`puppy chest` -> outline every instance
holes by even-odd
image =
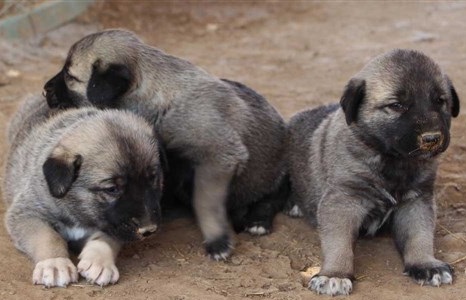
[[[58,226],[57,230],[63,238],[67,241],[77,241],[85,238],[89,236],[92,232],[92,231],[87,228],[76,226],[71,227],[67,226]]]
[[[405,191],[397,190],[396,189],[390,192],[380,187],[379,192],[379,197],[377,197],[375,201],[371,201],[370,207],[361,227],[360,234],[363,235],[373,236],[381,230],[388,229],[391,225],[394,214],[399,206],[408,201],[415,201],[421,197],[422,193],[417,190],[409,190]]]

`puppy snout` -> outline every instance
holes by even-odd
[[[422,134],[420,137],[420,146],[422,149],[429,150],[436,148],[441,145],[441,143],[443,139],[443,135],[439,132],[429,132]]]
[[[138,229],[138,234],[139,234],[144,237],[150,236],[152,234],[157,231],[158,226],[154,224],[150,224],[152,225],[145,226]]]
[[[59,103],[58,104],[58,99],[55,94],[54,91],[53,82],[52,84],[49,80],[44,87],[43,95],[46,99],[49,106],[53,108],[57,107]]]

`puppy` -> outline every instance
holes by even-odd
[[[452,268],[446,263],[435,259],[433,247],[435,220],[435,206],[433,195],[438,156],[448,148],[450,138],[449,131],[451,118],[459,114],[459,99],[451,82],[435,62],[420,52],[409,50],[394,50],[374,59],[350,80],[344,91],[340,104],[320,107],[299,113],[292,118],[289,125],[289,162],[292,194],[291,201],[297,204],[311,221],[318,224],[323,256],[321,271],[309,281],[309,288],[319,294],[346,295],[352,292],[354,245],[359,234],[373,236],[382,226],[390,228],[405,265],[405,272],[419,283],[437,286],[452,282]]]
[[[41,97],[34,97],[26,102],[14,116],[9,131],[12,142],[5,169],[3,195],[8,207],[5,218],[6,227],[17,248],[25,253],[34,261],[33,282],[47,287],[65,286],[78,280],[78,272],[89,281],[102,286],[115,282],[120,278],[114,260],[122,244],[143,238],[155,232],[160,218],[160,200],[163,180],[159,157],[158,143],[153,134],[153,129],[145,120],[130,113],[114,110],[101,111],[94,108],[73,109],[56,115],[43,107],[45,100]],[[67,242],[80,251],[77,269],[69,258]]]
[[[181,197],[192,201],[205,242],[206,250],[210,257],[217,260],[224,259],[230,254],[232,247],[227,214],[237,232],[245,230],[253,234],[264,234],[270,231],[273,218],[284,202],[283,197],[278,196],[282,180],[286,171],[283,157],[286,132],[284,121],[274,108],[261,96],[249,88],[237,82],[219,79],[186,61],[169,55],[140,41],[134,33],[120,30],[109,30],[87,36],[72,46],[62,70],[44,85],[49,106],[63,108],[88,106],[120,108],[129,110],[143,116],[155,126],[168,152],[169,164],[179,167],[169,176],[167,186],[188,187]],[[176,182],[177,178],[183,178],[183,183]],[[177,192],[166,191],[176,196]]]

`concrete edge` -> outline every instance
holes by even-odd
[[[9,17],[2,20],[0,20],[0,38],[13,39],[30,38],[49,31],[75,18],[85,11],[89,6],[96,2],[94,0],[59,0],[51,2],[47,2],[40,5],[28,12]]]

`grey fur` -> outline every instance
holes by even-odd
[[[28,255],[36,265],[33,274],[33,283],[48,286],[65,286],[78,279],[78,272],[89,281],[101,285],[117,282],[119,275],[114,261],[122,244],[133,235],[138,239],[155,230],[158,219],[153,217],[154,212],[133,213],[125,211],[118,216],[114,216],[127,190],[132,186],[130,170],[161,169],[159,160],[158,145],[151,126],[142,118],[131,113],[114,110],[103,111],[93,108],[74,109],[57,114],[44,107],[45,99],[38,95],[26,100],[14,116],[9,127],[9,133],[11,145],[6,163],[3,187],[3,197],[8,207],[5,218],[6,227],[16,247]],[[129,218],[138,224],[137,233],[122,233],[112,227],[109,215],[113,217]],[[82,245],[77,268],[69,258],[67,242]],[[128,180],[121,189],[125,191],[121,197],[114,193],[110,195],[101,188],[112,188],[116,177]],[[137,197],[133,197],[130,209],[147,209],[147,205]],[[158,205],[158,198],[154,198],[154,208]],[[156,182],[149,185],[157,184],[155,189],[162,190]],[[62,170],[71,170],[72,174],[68,174]],[[62,183],[69,176],[69,182]],[[131,158],[133,154],[137,160]]]
[[[449,139],[450,118],[459,113],[459,101],[450,80],[430,58],[416,51],[406,50],[394,50],[372,60],[348,83],[341,101],[341,107],[333,105],[300,112],[291,119],[289,126],[288,154],[292,192],[290,199],[291,203],[297,203],[311,222],[318,225],[321,241],[323,260],[321,272],[309,281],[309,288],[320,294],[349,294],[352,290],[353,269],[354,245],[359,233],[374,235],[381,227],[390,227],[405,265],[405,272],[419,282],[434,285],[452,282],[452,270],[449,265],[434,258],[433,242],[435,222],[435,207],[433,191],[437,167],[437,155],[446,150]],[[439,133],[434,142],[429,139],[423,140],[425,133]]]
[[[282,156],[284,151],[285,126],[281,117],[266,100],[248,88],[237,83],[216,78],[187,61],[167,54],[142,42],[133,33],[120,30],[109,30],[88,36],[72,46],[63,70],[46,84],[47,99],[52,106],[90,106],[124,108],[142,115],[153,124],[158,131],[168,151],[175,151],[194,165],[195,170],[193,202],[198,221],[206,243],[207,251],[214,259],[228,257],[231,247],[227,210],[237,230],[247,230],[257,225],[252,222],[241,229],[250,206],[277,190],[286,171]],[[121,76],[112,80],[123,82],[126,88],[121,91],[115,89],[105,92],[103,81],[111,79],[102,75],[100,79],[95,79],[109,70],[118,70]],[[56,101],[56,94],[63,90],[56,86],[60,80],[66,82],[66,89],[69,97],[57,97],[61,99],[70,99],[69,103]]]

